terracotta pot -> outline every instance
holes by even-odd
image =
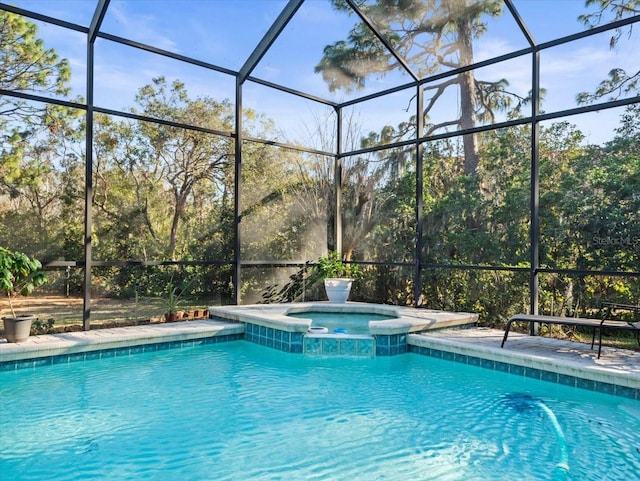
[[[164,314],[165,323],[166,322],[175,322],[182,317],[182,311],[178,311],[174,312],[168,312]]]

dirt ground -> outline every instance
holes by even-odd
[[[153,298],[138,299],[137,303],[134,299],[95,298],[91,302],[91,314],[92,324],[126,325],[147,322],[162,322],[164,315],[165,308],[161,299]],[[76,297],[54,296],[35,296],[15,298],[12,302],[16,314],[33,314],[42,322],[52,319],[54,320],[54,326],[82,325],[83,313],[83,299]],[[12,315],[7,297],[3,298],[0,304],[0,318]],[[189,309],[203,309],[209,306],[189,305]]]

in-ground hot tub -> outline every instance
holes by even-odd
[[[412,308],[408,307],[353,302],[341,303],[319,302],[274,304],[237,306],[216,306],[208,308],[211,318],[245,323],[245,340],[288,352],[327,355],[351,355],[369,357],[376,355],[392,355],[407,352],[406,334],[451,327],[475,325],[477,314]],[[329,324],[332,318],[339,319],[329,327],[321,324]],[[327,327],[326,332],[317,332],[317,327]],[[347,314],[354,314],[354,318],[348,319]]]
[[[312,321],[308,333],[327,333],[350,334],[363,334],[370,335],[369,322],[374,321],[397,319],[397,317],[393,315],[382,314],[366,312],[337,312],[318,310],[305,310],[301,312],[288,312],[286,316],[302,319],[308,319]]]

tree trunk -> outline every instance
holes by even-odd
[[[475,87],[475,81],[473,71],[467,71],[460,74],[460,96],[461,106],[460,129],[468,129],[476,126],[476,111],[477,101]],[[458,25],[458,35],[460,58],[460,66],[466,66],[473,63],[473,56],[472,33],[471,25],[469,20],[462,19]],[[478,152],[477,137],[475,134],[468,134],[463,136],[464,158],[464,174],[469,175],[476,176],[479,162]]]
[[[177,244],[178,229],[180,221],[183,216],[186,209],[186,198],[181,196],[176,198],[175,209],[172,221],[170,234],[170,238],[168,250],[169,257],[171,260],[175,260],[175,252]]]

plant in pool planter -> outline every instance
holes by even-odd
[[[324,279],[325,290],[330,302],[346,302],[350,292],[353,281],[361,278],[361,273],[358,265],[345,263],[336,251],[330,251],[326,257],[320,257],[315,265],[315,269],[320,278]]]
[[[29,337],[31,326],[35,316],[31,315],[16,315],[12,301],[16,296],[28,296],[38,287],[46,283],[48,279],[43,270],[40,261],[21,252],[12,251],[0,246],[0,289],[8,298],[12,317],[4,317],[5,336],[8,342],[22,342]]]

